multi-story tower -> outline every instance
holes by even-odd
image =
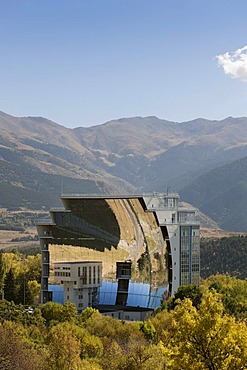
[[[52,242],[53,238],[53,229],[54,223],[50,220],[42,220],[41,222],[37,222],[37,228],[40,242],[40,246],[42,261],[41,287],[40,295],[40,299],[39,299],[41,303],[45,303],[52,300],[52,293],[48,291],[48,282],[50,271],[50,259],[49,246]]]
[[[144,200],[148,210],[156,213],[157,218],[167,245],[169,272],[168,271],[169,281],[169,288],[171,296],[175,293],[179,286],[192,284],[199,285],[200,273],[200,225],[195,216],[195,209],[182,206],[178,205],[179,195],[175,193],[160,194],[155,193],[151,196],[144,196]]]

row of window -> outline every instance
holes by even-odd
[[[99,264],[98,266],[83,266],[81,271],[80,267],[78,267],[78,277],[81,277],[82,279],[82,283],[85,285],[89,284],[89,285],[98,283],[99,285],[100,283],[101,271],[101,267]],[[96,273],[96,268],[97,267],[97,276]],[[82,274],[80,273],[82,272]],[[93,271],[93,275],[92,273]]]
[[[81,300],[83,299],[83,295],[81,293],[79,296],[78,294],[78,299]],[[69,288],[67,288],[68,293],[69,292]],[[69,296],[67,296],[67,301],[69,298]]]
[[[55,271],[54,274],[55,276],[70,277],[71,276],[70,272],[63,272]]]

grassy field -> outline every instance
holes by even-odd
[[[30,237],[34,239],[37,234],[37,232],[36,227],[31,227],[26,229],[25,232],[20,231],[8,230],[0,230],[0,249],[10,249],[8,250],[16,249],[24,247],[39,247],[39,241],[37,240],[21,240],[21,239]]]
[[[200,232],[201,237],[206,238],[214,238],[218,239],[219,238],[235,236],[242,235],[247,235],[246,233],[235,232],[231,232],[219,229],[212,229],[202,228],[201,227]]]

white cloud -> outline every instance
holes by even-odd
[[[233,52],[227,52],[223,54],[216,56],[218,63],[219,66],[223,67],[224,73],[229,75],[234,78],[238,78],[246,82],[247,82],[247,45]]]

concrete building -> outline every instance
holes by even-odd
[[[151,196],[143,197],[148,210],[155,212],[165,240],[166,241],[169,258],[169,289],[172,295],[176,292],[179,286],[192,284],[199,285],[200,275],[200,224],[196,220],[195,209],[179,206],[178,202],[179,198],[178,194],[174,193],[159,195],[158,193]]]
[[[78,261],[74,262],[54,262],[54,279],[55,283],[59,283],[63,286],[64,290],[64,302],[73,302],[76,306],[78,312],[82,311],[85,307],[94,307],[98,306],[99,296],[99,288],[102,284],[102,262],[98,261]]]
[[[132,274],[131,281],[139,283],[147,283],[150,287],[150,293],[159,287],[168,286],[170,295],[174,294],[180,285],[199,284],[200,266],[200,227],[195,217],[195,209],[183,207],[179,204],[179,196],[175,193],[154,193],[141,195],[98,196],[84,195],[63,195],[61,199],[65,208],[50,210],[51,219],[38,221],[37,226],[40,242],[42,261],[41,304],[51,300],[51,293],[48,289],[50,270],[56,262],[55,257],[51,253],[62,247],[73,248],[74,252],[73,260],[79,260],[79,254],[80,248],[87,251],[89,261],[97,260],[102,262],[104,280],[112,279],[116,274],[113,269],[117,261],[131,261]],[[64,256],[64,261],[69,262],[69,254]]]

